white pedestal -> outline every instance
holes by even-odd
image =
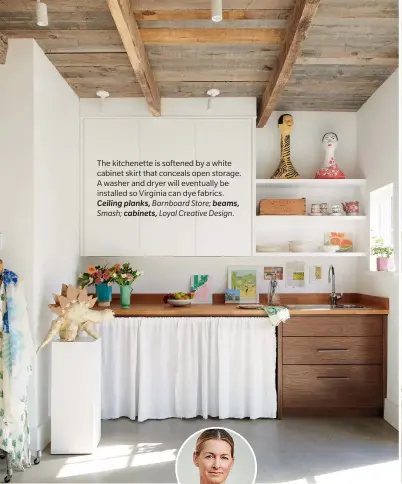
[[[96,340],[88,339],[80,339],[74,342],[52,342],[51,381],[51,454],[92,454],[98,445],[101,435],[101,339]]]

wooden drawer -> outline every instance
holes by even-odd
[[[382,336],[382,315],[353,315],[337,316],[333,316],[292,316],[287,322],[283,324],[283,336],[341,336]]]
[[[383,403],[382,374],[383,370],[381,365],[304,365],[283,365],[283,407],[308,407],[312,408],[329,407],[382,407]]]
[[[283,339],[283,364],[378,364],[382,364],[383,352],[383,342],[382,337],[287,337]]]

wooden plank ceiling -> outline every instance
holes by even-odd
[[[274,76],[278,58],[291,27],[290,23],[296,4],[303,0],[223,0],[224,20],[216,24],[210,20],[210,2],[206,0],[132,0],[131,5],[148,60],[153,78],[162,97],[203,97],[211,86],[219,88],[222,96],[255,96],[261,99]],[[321,0],[286,84],[277,99],[275,109],[283,111],[308,110],[343,111],[356,111],[398,67],[398,0]],[[0,0],[0,30],[7,38],[34,38],[76,93],[81,97],[95,97],[97,89],[105,89],[115,97],[144,96],[142,87],[138,81],[108,6],[108,0],[44,0],[48,7],[49,27],[36,26],[35,0]]]

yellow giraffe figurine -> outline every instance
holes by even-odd
[[[281,149],[280,162],[278,167],[275,172],[271,177],[271,179],[287,179],[300,178],[300,176],[294,167],[290,159],[290,134],[294,125],[293,117],[289,114],[284,114],[279,117],[278,122],[278,126],[280,130],[281,134]]]

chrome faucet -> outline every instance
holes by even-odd
[[[335,283],[335,270],[333,265],[331,264],[329,268],[328,275],[328,282],[331,283],[332,281],[332,289],[330,297],[330,304],[331,306],[335,306],[337,305],[337,301],[342,298],[342,294],[337,296],[336,292]]]

